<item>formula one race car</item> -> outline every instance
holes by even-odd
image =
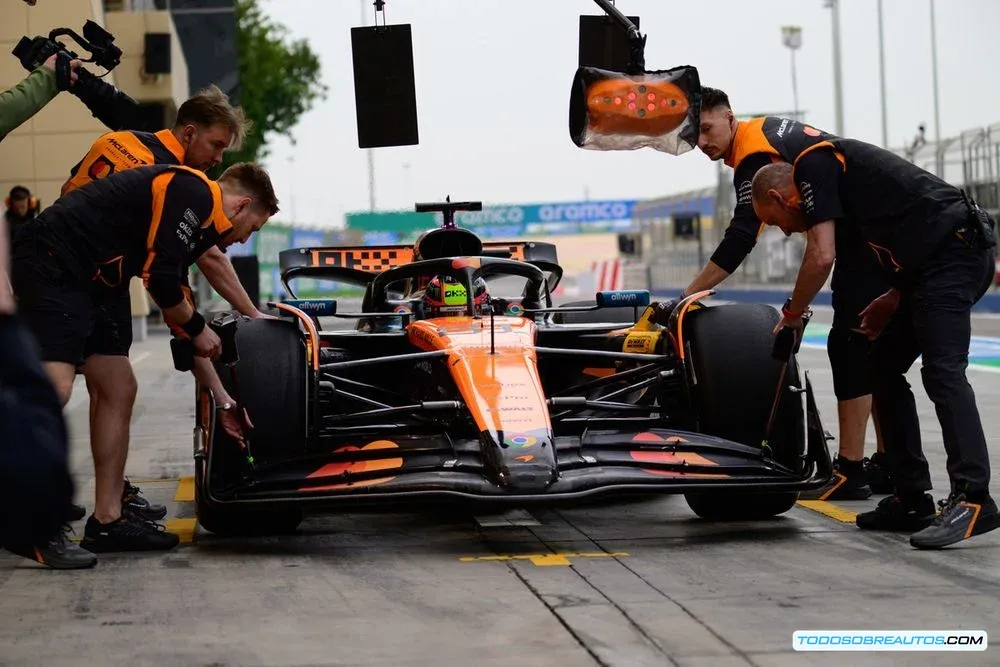
[[[296,528],[306,508],[327,511],[360,506],[411,507],[420,500],[496,507],[567,502],[608,493],[683,493],[695,514],[708,519],[755,519],[783,513],[794,505],[799,491],[821,487],[831,477],[831,462],[808,376],[802,387],[793,349],[777,355],[773,330],[779,319],[774,308],[764,305],[704,305],[709,292],[693,295],[668,312],[638,291],[600,292],[590,306],[555,307],[550,293],[562,276],[554,245],[534,242],[484,243],[472,232],[453,225],[454,211],[479,207],[479,203],[419,204],[416,210],[444,212],[445,226],[427,233],[413,246],[297,248],[280,253],[283,281],[294,298],[293,282],[302,277],[356,284],[362,299],[351,313],[336,299],[290,299],[274,304],[279,320],[247,320],[227,314],[213,323],[229,350],[216,364],[229,392],[247,409],[254,424],[245,448],[227,436],[218,424],[212,395],[198,386],[194,446],[197,515],[202,526],[215,533],[279,532]],[[592,322],[603,311],[606,322]]]

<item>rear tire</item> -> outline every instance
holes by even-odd
[[[770,357],[774,339],[772,332],[780,317],[773,307],[762,304],[736,304],[710,307],[691,312],[684,320],[693,375],[691,392],[700,421],[698,431],[751,446],[761,446],[781,370],[781,363]],[[747,520],[768,518],[786,512],[794,506],[799,494],[725,490],[687,493],[686,499],[690,507],[697,515],[710,520]],[[789,362],[783,383],[784,393],[769,442],[775,461],[796,471],[801,469],[805,443],[803,432],[805,415],[798,395],[788,392],[787,387],[801,387],[797,364],[794,357]]]

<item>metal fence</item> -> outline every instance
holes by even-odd
[[[640,241],[626,273],[626,287],[671,290],[686,286],[705,264],[722,238],[732,216],[734,204],[733,171],[720,162],[716,186],[643,202],[636,206],[635,215]],[[922,131],[909,146],[891,150],[952,184],[963,188],[996,217],[1000,217],[1000,122],[991,126],[969,130],[936,144],[925,140]],[[806,242],[801,234],[787,237],[778,229],[768,227],[759,237],[756,247],[726,283],[731,286],[794,283]],[[712,215],[701,212],[694,237],[680,237],[674,223],[678,215],[686,213],[685,202],[700,202],[707,194],[714,198]]]
[[[996,216],[1000,213],[1000,122],[986,127],[968,130],[955,137],[944,139],[938,145],[933,142],[926,142],[921,131],[910,146],[893,151],[952,184],[964,188],[986,209]]]

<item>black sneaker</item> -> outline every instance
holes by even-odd
[[[86,515],[86,510],[83,506],[72,503],[68,506],[66,521],[72,522],[73,521],[77,521],[83,519]]]
[[[128,513],[123,513],[119,519],[107,524],[102,524],[91,514],[85,528],[85,534],[81,544],[83,548],[96,553],[135,551],[170,550],[179,543],[179,536],[165,531],[163,527],[150,521],[145,521]]]
[[[827,484],[819,489],[811,491],[801,492],[799,496],[800,500],[863,500],[869,498],[872,494],[872,489],[867,485],[867,480],[862,462],[851,461],[838,455],[834,463],[833,476]]]
[[[917,549],[937,549],[1000,528],[1000,513],[995,502],[990,496],[986,496],[984,502],[974,503],[967,500],[964,494],[954,494],[947,499],[940,501],[941,510],[931,525],[916,533],[910,537],[910,544]]]
[[[167,515],[167,510],[166,506],[157,504],[151,504],[146,498],[142,496],[139,487],[132,485],[126,477],[122,499],[122,508],[123,512],[128,512],[140,518],[152,521],[163,519]]]
[[[21,549],[12,547],[8,544],[5,548],[10,552],[37,562],[53,569],[85,569],[94,567],[98,561],[96,556],[68,539],[67,534],[72,531],[68,524],[63,527],[58,536],[43,546],[30,547]]]
[[[856,524],[859,528],[867,530],[898,531],[918,531],[930,525],[934,520],[936,513],[933,499],[929,494],[924,493],[917,495],[902,497],[898,495],[888,496],[879,502],[875,510],[858,514],[856,518]]]
[[[869,486],[873,494],[891,494],[895,491],[893,481],[886,465],[884,453],[877,452],[870,458],[864,458],[864,464]]]

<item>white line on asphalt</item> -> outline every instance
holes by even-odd
[[[500,514],[478,515],[473,518],[480,527],[484,528],[491,527],[530,526],[541,525],[539,521],[526,510],[511,510]]]

